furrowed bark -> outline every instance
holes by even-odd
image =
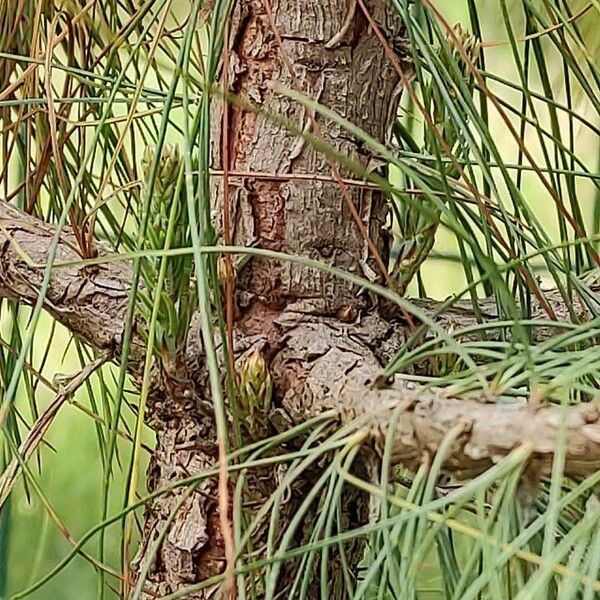
[[[309,0],[272,1],[272,21],[266,9],[267,0],[253,0],[240,6],[232,27],[228,81],[232,93],[294,123],[298,129],[318,135],[338,151],[372,170],[381,164],[340,126],[314,115],[273,90],[277,83],[308,95],[365,130],[376,139],[387,140],[401,95],[399,78],[360,11],[345,0],[331,0],[316,3]],[[246,177],[229,177],[233,243],[241,245],[256,243],[261,247],[317,259],[371,279],[381,278],[373,248],[386,266],[389,253],[386,200],[379,191],[357,187],[342,191],[329,160],[306,141],[262,114],[258,115],[240,106],[230,106],[227,157],[229,170],[250,173]],[[280,310],[291,303],[301,302],[305,309],[322,314],[343,313],[367,304],[367,298],[358,298],[354,286],[326,274],[311,272],[297,265],[253,258],[238,281],[242,328],[259,330],[263,314]],[[373,1],[368,4],[390,39],[401,39],[401,21],[383,2]],[[223,169],[222,113],[220,101],[214,106],[213,167]],[[223,218],[223,183],[217,180],[214,187],[215,219]],[[352,216],[347,200],[351,201],[374,247],[370,250],[362,230]],[[293,175],[308,174],[328,176],[332,181],[297,180]],[[251,172],[272,174],[272,179],[253,178]],[[340,176],[347,177],[354,175],[340,166]]]
[[[77,266],[60,268],[53,271],[44,301],[44,307],[53,317],[81,339],[100,350],[113,350],[118,356],[121,348],[122,336],[131,282],[131,268],[129,264],[118,262],[89,267]],[[35,305],[41,291],[48,251],[56,232],[55,228],[19,210],[5,202],[0,202],[0,296]],[[65,227],[60,235],[55,262],[82,261],[74,235],[69,227]],[[138,363],[143,351],[140,341],[135,338],[129,358],[133,366]]]
[[[345,419],[372,413],[373,440],[383,439],[390,413],[398,404],[408,402],[400,421],[395,456],[398,463],[413,466],[423,451],[434,453],[444,435],[460,420],[470,425],[465,441],[446,462],[446,469],[466,477],[483,470],[498,458],[521,444],[530,442],[546,469],[551,464],[562,413],[561,407],[533,405],[518,402],[513,405],[495,404],[493,398],[453,398],[443,391],[431,390],[423,392],[417,384],[397,383],[384,390],[372,389],[372,384],[393,352],[401,348],[405,338],[402,328],[372,315],[358,325],[341,324],[335,319],[319,319],[292,310],[277,317],[275,324],[287,339],[286,350],[273,358],[273,374],[284,405],[296,422],[331,408],[342,410]],[[124,262],[103,265],[91,273],[82,268],[55,268],[47,296],[46,309],[70,330],[98,349],[110,348],[121,339],[122,322],[113,315],[124,315],[131,277],[130,266]],[[4,203],[0,203],[0,245],[2,249],[0,268],[0,296],[33,303],[39,294],[42,268],[29,266],[19,253],[24,253],[38,264],[43,264],[55,228]],[[600,461],[600,434],[598,412],[594,404],[568,408],[565,413],[567,450],[565,472],[571,475],[588,475],[596,470]],[[458,331],[477,322],[469,303],[465,302],[442,314],[439,322]],[[58,260],[75,260],[78,256],[67,226],[61,238]],[[193,394],[204,394],[205,379],[200,376],[204,367],[197,363],[193,375],[199,386]],[[170,418],[179,418],[193,410],[189,399],[177,410],[170,408]],[[546,295],[559,314],[567,314],[555,290]],[[440,303],[433,301],[414,301],[431,315],[438,310]],[[482,302],[480,307],[486,317],[492,320],[496,315],[493,305]],[[340,345],[347,347],[346,358],[329,363]],[[198,335],[191,334],[190,355],[199,345]],[[239,342],[238,354],[248,350],[252,342]],[[330,373],[345,373],[343,377],[333,386]],[[290,383],[289,371],[301,373],[296,383]],[[586,311],[579,300],[579,314],[585,318]],[[543,317],[542,308],[536,307],[533,313]],[[316,404],[308,400],[308,396],[322,399]],[[157,410],[157,425],[165,415]],[[277,367],[277,363],[288,363],[282,372]],[[550,335],[542,329],[538,339]],[[300,325],[291,328],[292,321]]]

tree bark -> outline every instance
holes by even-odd
[[[310,0],[276,0],[268,11],[269,0],[253,0],[239,4],[231,34],[228,81],[231,91],[241,100],[261,106],[265,113],[258,114],[239,105],[229,107],[227,148],[224,144],[221,103],[214,107],[213,166],[222,170],[227,158],[229,171],[249,174],[228,178],[233,243],[243,245],[258,243],[259,247],[317,259],[369,279],[382,278],[375,254],[387,265],[389,246],[387,204],[380,191],[358,187],[341,190],[330,160],[307,142],[268,117],[270,113],[286,118],[300,130],[318,135],[337,151],[372,170],[379,164],[366,148],[336,123],[317,118],[273,89],[278,84],[304,93],[360,127],[378,140],[388,139],[400,97],[400,80],[354,1],[332,0],[317,3]],[[241,310],[240,327],[247,332],[264,331],[263,313],[275,313],[297,301],[306,311],[332,315],[366,303],[347,282],[288,263],[254,258],[243,272],[238,282]],[[370,1],[370,9],[391,39],[401,38],[400,19],[383,1]],[[223,181],[217,180],[214,186],[215,219],[221,220],[223,213]],[[318,181],[296,178],[308,174],[332,181]],[[340,167],[339,175],[347,177],[354,175]],[[271,177],[254,178],[251,173],[264,173]],[[370,251],[365,234],[373,241]],[[354,207],[359,223],[351,214]]]
[[[387,362],[405,344],[407,334],[403,322],[385,320],[374,312],[366,312],[352,324],[335,317],[300,312],[292,305],[272,317],[270,331],[248,336],[237,329],[235,355],[240,357],[256,348],[269,348],[276,404],[286,423],[298,424],[313,416],[333,411],[341,424],[356,423],[372,447],[381,449],[388,435],[393,435],[393,463],[415,468],[426,455],[433,456],[448,435],[456,436],[444,461],[444,470],[461,480],[478,474],[523,445],[529,454],[531,467],[538,474],[549,474],[559,433],[564,422],[566,446],[564,473],[571,476],[587,476],[600,466],[600,415],[594,404],[563,408],[520,401],[510,405],[496,403],[493,397],[454,397],[449,390],[423,390],[421,386],[400,381],[391,382],[384,388],[374,384]],[[146,420],[157,432],[158,442],[149,473],[149,489],[160,490],[183,478],[213,469],[217,460],[214,424],[208,410],[198,413],[197,400],[210,398],[196,319],[191,327],[186,364],[178,367],[176,380],[167,372],[156,372]],[[189,497],[172,520],[183,491],[158,496],[147,507],[144,535],[137,562],[140,569],[166,526],[168,531],[148,574],[147,598],[166,594],[220,573],[224,566],[223,542],[219,528],[216,481],[209,478]],[[112,349],[118,357],[131,272],[127,263],[108,262],[96,269],[60,266],[54,270],[46,296],[46,309],[74,333],[99,350]],[[53,228],[0,202],[0,296],[34,303],[40,291],[41,277]],[[439,325],[459,331],[477,322],[467,303],[440,314]],[[58,261],[80,260],[68,227],[60,236]],[[139,377],[141,345],[138,340],[129,364],[134,380]],[[557,291],[546,294],[558,313],[568,317]],[[433,315],[441,306],[433,301],[422,301],[418,307]],[[257,486],[255,505],[269,496],[269,487]],[[496,316],[491,303],[483,302],[480,307],[491,320]],[[538,338],[547,338],[554,330],[542,326],[536,330]],[[204,598],[212,593],[211,589],[188,594],[189,598]],[[393,433],[389,430],[393,415],[400,410]],[[590,315],[579,301],[579,314],[584,319]],[[292,512],[293,502],[287,503],[283,519]],[[543,308],[534,306],[534,314],[543,317]],[[281,337],[273,343],[273,330]]]
[[[286,423],[295,424],[333,409],[342,424],[356,421],[374,448],[381,448],[389,434],[394,436],[392,463],[415,468],[425,455],[434,455],[448,434],[457,436],[444,462],[444,470],[463,480],[479,473],[524,444],[530,455],[530,463],[538,474],[549,474],[560,429],[564,422],[566,445],[564,474],[584,477],[600,466],[600,416],[595,405],[562,408],[521,402],[510,405],[496,403],[493,397],[454,398],[448,390],[425,390],[416,385],[393,381],[383,389],[374,385],[384,366],[406,341],[406,331],[403,322],[390,322],[367,310],[353,323],[342,322],[338,317],[305,313],[297,303],[272,314],[270,330],[248,336],[237,329],[235,354],[238,358],[258,347],[269,349],[276,404]],[[184,364],[179,366],[175,380],[172,373],[156,372],[147,416],[149,424],[156,430],[158,441],[149,474],[149,489],[160,490],[183,478],[214,468],[217,458],[214,426],[207,401],[205,412],[198,412],[197,401],[210,398],[197,323],[193,320]],[[121,352],[122,327],[132,273],[128,263],[110,261],[97,267],[56,267],[45,297],[45,308],[61,323],[98,350],[112,350],[116,358]],[[215,480],[207,478],[177,512],[148,574],[147,597],[166,594],[221,572],[224,565],[223,541],[220,534]],[[34,303],[40,292],[43,268],[54,229],[6,204],[0,202],[0,296]],[[182,496],[182,490],[155,498],[147,507],[145,532],[138,559],[140,568],[171,519]],[[437,318],[438,325],[458,331],[477,322],[467,303],[458,303]],[[68,226],[59,237],[58,262],[81,260]],[[138,378],[143,346],[136,335],[129,363],[134,380]],[[556,290],[546,295],[559,315],[569,317]],[[439,311],[439,303],[421,300],[418,307],[432,315]],[[480,308],[490,320],[495,318],[493,304],[482,302]],[[269,487],[257,486],[256,504],[268,497]],[[557,330],[541,327],[535,330],[537,339],[546,338]],[[401,410],[394,432],[388,431],[393,414]],[[591,317],[580,300],[578,313],[583,319]],[[189,598],[203,598],[211,590],[189,594]],[[545,314],[539,305],[533,311],[540,319]],[[287,504],[288,515],[295,503]]]
[[[284,84],[316,99],[382,141],[388,138],[400,98],[399,78],[389,60],[379,50],[379,42],[355,4],[340,0],[315,3],[311,0],[286,0],[270,3],[264,0],[237,3],[230,27],[228,84],[241,102],[229,107],[227,136],[222,130],[222,100],[213,102],[213,168],[247,174],[213,182],[213,206],[216,223],[222,220],[225,210],[231,210],[232,243],[244,246],[256,243],[259,247],[317,259],[372,280],[384,277],[389,253],[386,200],[379,191],[358,187],[340,191],[336,176],[351,177],[350,172],[332,172],[331,161],[309,144],[268,117],[269,113],[284,117],[301,130],[321,135],[334,149],[371,169],[379,164],[361,144],[333,122],[317,122],[312,114],[275,91],[275,84]],[[320,316],[336,315],[351,319],[371,301],[346,282],[287,263],[253,258],[239,275],[236,300],[238,311],[236,323],[238,341],[258,339],[274,363],[286,344],[276,318],[289,308]],[[224,564],[223,548],[210,525],[219,521],[214,480],[202,494],[196,494],[195,510],[182,511],[169,530],[196,531],[195,544],[177,545],[167,538],[150,578],[152,592],[161,594],[221,572]],[[152,463],[151,489],[166,482],[176,466],[191,461],[188,446],[198,439],[209,439],[214,452],[214,432],[204,431],[190,406],[173,419],[173,398],[167,403],[149,405],[159,445]],[[177,501],[175,497],[159,498],[148,508],[141,557]],[[401,23],[385,3],[378,0],[368,4],[390,38],[400,37]],[[261,472],[262,486],[254,486],[252,504],[262,506],[277,485],[277,471]],[[286,509],[290,515],[304,495],[305,485],[297,484]],[[217,457],[194,453],[195,469],[213,464]],[[330,176],[331,181],[309,181],[294,177],[299,174]],[[286,590],[293,572],[283,570],[280,591]],[[245,101],[261,106],[260,115],[243,107]],[[211,591],[197,591],[189,597],[202,598]],[[224,204],[224,185],[228,185],[229,204]],[[261,545],[261,536],[257,533],[253,543]],[[253,173],[268,174],[256,179]],[[282,528],[287,517],[281,514]]]

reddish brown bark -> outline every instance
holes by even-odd
[[[379,191],[352,186],[344,193],[334,175],[331,160],[295,132],[287,130],[269,114],[289,120],[296,129],[318,136],[335,150],[360,163],[367,170],[375,168],[377,160],[339,125],[318,117],[274,90],[276,84],[291,88],[327,106],[381,141],[387,139],[396,111],[400,95],[399,78],[359,10],[345,0],[314,2],[307,0],[282,1],[254,0],[245,3],[235,16],[230,49],[229,88],[242,102],[230,107],[228,141],[229,169],[238,172],[271,173],[273,180],[238,177],[229,178],[232,202],[233,243],[241,245],[257,243],[260,247],[318,259],[370,279],[383,278],[374,256],[376,252],[387,265],[388,247],[387,204]],[[319,314],[334,314],[355,305],[366,306],[370,300],[358,296],[349,283],[292,264],[255,258],[241,275],[238,287],[243,322],[248,333],[262,320],[264,309],[279,309],[299,301],[305,310]],[[400,19],[380,0],[370,2],[370,9],[391,39],[400,37]],[[222,170],[221,117],[220,106],[214,111],[213,166]],[[215,216],[222,215],[222,182],[214,186]],[[371,241],[374,251],[370,251],[360,225],[353,219],[348,202],[353,204]],[[296,180],[296,174],[312,174],[332,181]],[[258,105],[265,113],[256,114],[243,103]],[[358,176],[341,168],[341,176]],[[251,317],[256,310],[261,318]]]

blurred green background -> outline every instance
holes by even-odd
[[[39,453],[39,458],[30,460],[29,465],[47,501],[75,540],[79,540],[83,534],[101,520],[103,468],[95,421],[80,406],[91,410],[90,395],[83,386],[72,401],[64,405],[45,438],[47,443]],[[41,498],[29,485],[26,490],[22,476],[11,497],[8,557],[3,556],[2,560],[8,560],[8,590],[10,594],[27,587],[53,568],[71,551],[72,547],[51,517]],[[59,600],[96,598],[97,575],[87,560],[78,555],[63,571],[29,598],[40,600],[54,599]],[[63,327],[57,326],[43,374],[51,381],[56,374],[75,374],[82,368],[74,345],[69,343],[69,335]],[[119,438],[118,449],[120,468],[115,471],[111,489],[109,516],[123,507],[127,465],[130,457],[130,443]],[[120,562],[121,523],[117,522],[106,529],[106,563],[118,569]],[[46,337],[50,335],[53,323],[45,314],[39,324],[32,364],[39,364],[47,346]],[[54,398],[54,392],[40,385],[36,395],[40,411]],[[21,388],[16,405],[24,415],[30,415],[26,393]],[[135,415],[126,406],[122,413],[132,429]],[[97,556],[97,534],[84,549]],[[9,339],[10,322],[7,316],[2,324],[3,339]],[[116,368],[107,367],[104,377],[117,376]],[[97,385],[93,385],[95,398],[98,403],[101,396]],[[141,473],[145,472],[148,454],[144,452]],[[147,431],[145,442],[152,444],[151,432]],[[26,308],[21,319],[25,324],[29,312]],[[118,597],[107,592],[107,598]],[[132,393],[130,401],[135,402],[136,398]]]

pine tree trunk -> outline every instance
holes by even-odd
[[[344,194],[332,168],[333,161],[292,130],[288,131],[268,115],[284,118],[299,129],[321,138],[334,150],[362,165],[365,170],[373,170],[381,163],[339,124],[312,115],[310,111],[273,90],[278,84],[311,98],[353,123],[378,140],[386,140],[397,110],[400,91],[398,77],[357,4],[346,0],[287,0],[273,3],[271,20],[264,8],[267,0],[252,0],[233,18],[237,23],[231,37],[229,88],[239,99],[259,106],[264,112],[258,115],[243,106],[230,106],[227,155],[231,173],[268,173],[264,178],[232,175],[229,179],[234,244],[258,243],[259,247],[317,259],[370,279],[383,277],[375,253],[386,266],[388,254],[387,207],[380,192],[348,185]],[[240,279],[242,311],[240,325],[244,331],[264,331],[263,312],[276,313],[292,303],[301,303],[303,308],[319,314],[333,315],[367,299],[358,299],[350,283],[294,265],[268,260],[253,260]],[[371,1],[371,12],[392,40],[400,36],[398,17],[385,9],[384,1]],[[222,114],[215,109],[213,134],[214,166],[223,168]],[[223,215],[221,179],[214,185],[217,215]],[[340,176],[357,178],[356,174],[340,166]],[[362,229],[351,215],[350,200],[360,218]],[[373,252],[368,247],[364,233],[370,237]],[[307,174],[320,180],[300,178]]]
[[[357,3],[344,0],[272,0],[251,0],[237,5],[232,16],[229,41],[229,90],[240,100],[229,105],[227,136],[223,131],[222,100],[214,100],[212,115],[213,168],[218,172],[227,168],[232,242],[314,258],[371,280],[382,281],[389,254],[387,201],[380,192],[360,185],[340,185],[339,179],[360,179],[346,167],[332,168],[335,161],[269,115],[283,117],[302,131],[314,135],[367,170],[382,169],[382,163],[340,125],[317,116],[277,91],[277,85],[295,90],[329,108],[381,141],[387,140],[400,98],[399,78]],[[270,359],[275,381],[275,404],[282,408],[291,388],[300,389],[304,382],[293,380],[286,365],[292,364],[295,349],[286,348],[285,314],[300,314],[303,322],[329,328],[323,320],[353,322],[361,312],[373,311],[372,300],[347,282],[293,264],[253,258],[238,276],[236,296],[236,338],[242,349],[258,339]],[[147,578],[147,599],[153,594],[164,595],[222,572],[225,564],[223,540],[219,527],[216,481],[209,478],[186,502],[169,527],[167,522],[181,494],[159,497],[147,507],[143,541],[136,564],[142,565],[161,529],[169,529]],[[150,490],[214,465],[217,458],[214,429],[210,418],[196,416],[190,394],[176,394],[166,385],[165,400],[156,395],[150,405],[150,421],[157,433],[158,446],[150,468]],[[401,40],[401,23],[382,0],[370,0],[369,10],[389,40]],[[223,219],[223,177],[213,177],[214,218]],[[263,486],[252,491],[259,507],[275,485],[276,473],[262,473]],[[366,518],[366,506],[347,500],[348,522]],[[305,491],[297,487],[285,510],[291,515]],[[287,408],[291,421],[302,419],[302,407]],[[185,596],[199,599],[211,596],[211,588]],[[284,568],[280,584],[282,591],[291,581]],[[195,382],[193,395],[205,393],[201,382]],[[331,338],[331,350],[338,343]],[[261,108],[259,114],[249,104]]]

